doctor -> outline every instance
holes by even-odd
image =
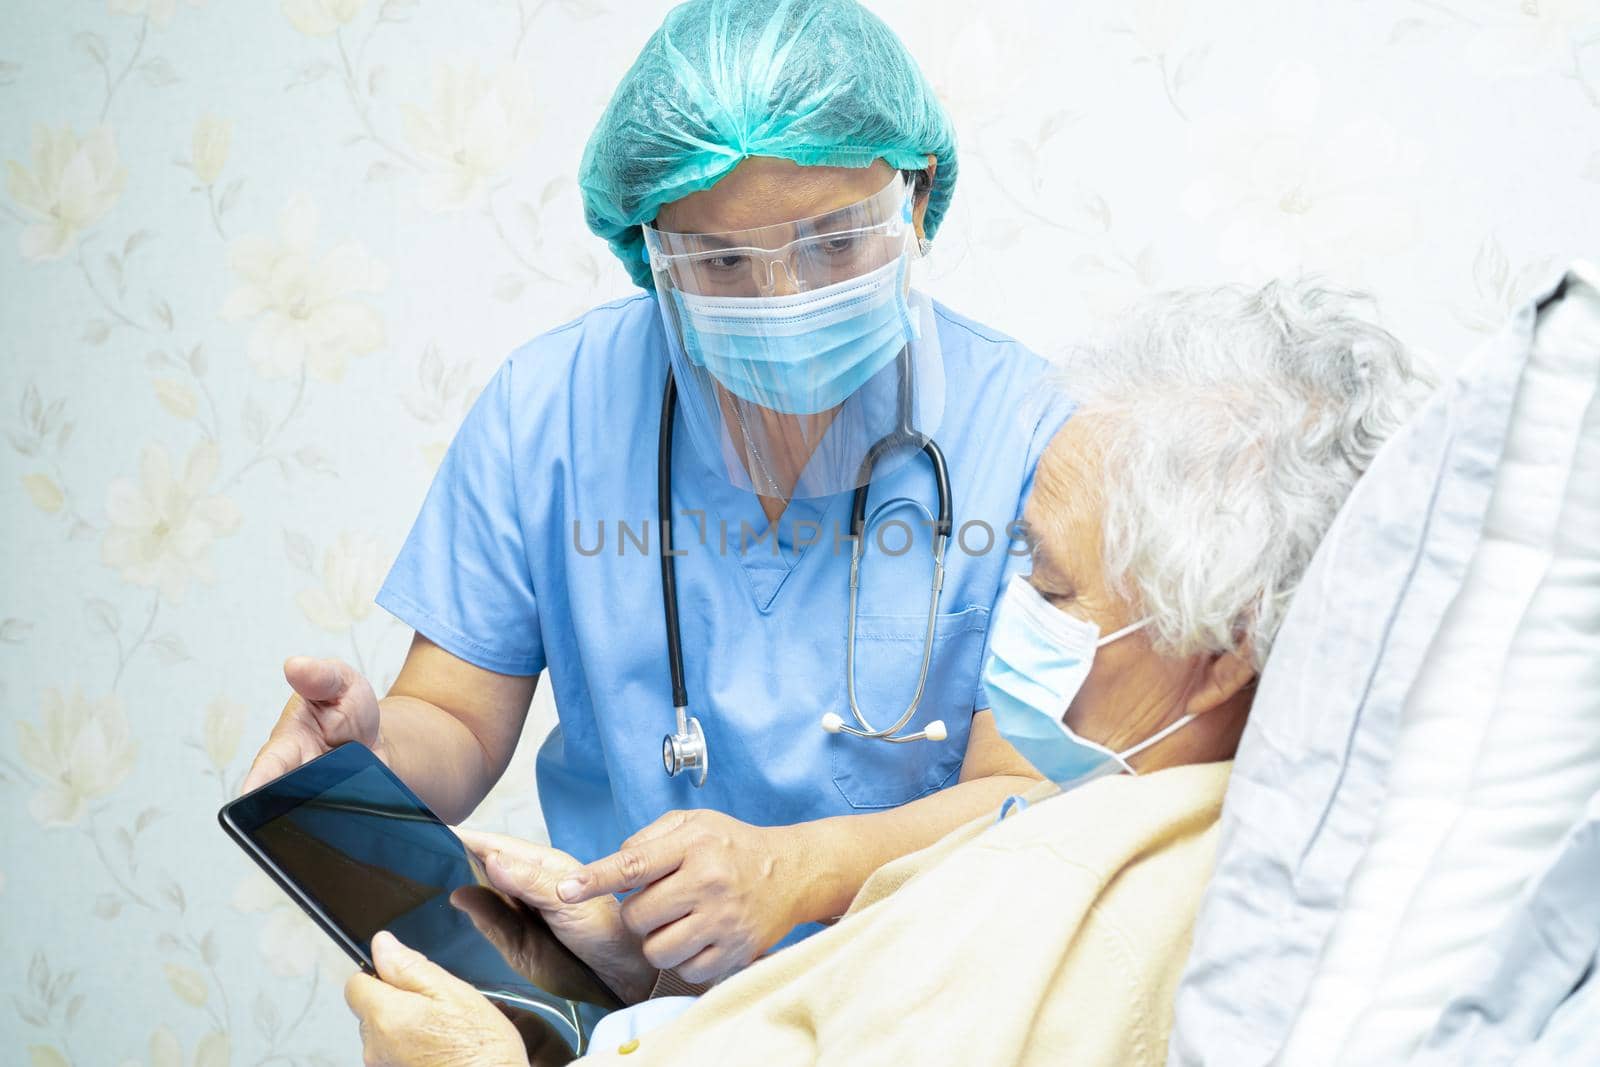
[[[617,932],[618,960],[639,958],[689,984],[716,979],[842,912],[871,871],[993,808],[1038,775],[995,731],[979,680],[991,610],[1006,579],[1027,563],[1014,527],[1039,454],[1069,410],[1039,379],[1046,364],[1014,341],[932,302],[911,287],[911,273],[949,204],[957,172],[954,131],[899,38],[854,0],[693,0],[671,11],[619,85],[589,142],[579,171],[587,220],[644,289],[523,344],[502,364],[461,426],[377,602],[417,631],[399,678],[380,702],[368,681],[338,661],[290,658],[284,672],[295,691],[244,784],[250,789],[350,739],[366,743],[446,820],[464,819],[507,768],[540,673],[548,672],[560,721],[538,752],[537,785],[565,900],[596,905]],[[620,964],[608,977],[624,1000],[643,999],[662,976]]]

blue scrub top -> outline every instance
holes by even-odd
[[[703,789],[663,773],[662,738],[674,729],[657,552],[657,432],[669,350],[654,296],[642,293],[597,308],[515,350],[487,385],[455,438],[376,602],[439,646],[480,668],[516,676],[548,671],[559,719],[536,760],[539,795],[552,844],[587,862],[613,852],[621,841],[671,809],[710,808],[762,826],[896,807],[957,781],[975,708],[986,706],[980,679],[990,612],[1009,575],[1028,568],[1018,542],[1008,542],[1039,455],[1072,406],[1058,390],[1040,387],[1048,364],[1016,342],[934,304],[947,379],[945,414],[937,436],[948,462],[958,539],[950,544],[927,689],[909,730],[942,718],[949,740],[894,744],[826,733],[817,724],[829,710],[851,722],[844,679],[851,494],[791,502],[771,532],[756,495],[736,489],[702,461],[679,417],[673,466],[676,566],[687,692],[707,736],[710,775]],[[870,534],[862,574],[857,643],[857,698],[875,727],[893,723],[914,691],[922,651],[932,565],[928,531],[918,512],[902,508],[883,517],[881,542]],[[868,506],[902,495],[936,506],[929,464],[918,458],[874,480]]]

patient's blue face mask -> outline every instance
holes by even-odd
[[[1149,625],[1147,618],[1102,637],[1094,624],[1066,613],[1051,605],[1024,577],[1014,576],[1006,589],[991,629],[991,655],[982,673],[997,731],[1042,773],[1065,790],[1114,772],[1136,773],[1128,760],[1193,720],[1195,715],[1183,716],[1144,741],[1119,753],[1076,734],[1062,719],[1090,671],[1096,650]]]

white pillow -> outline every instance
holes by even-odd
[[[1600,891],[1600,797],[1598,793],[1589,803],[1584,817],[1566,836],[1552,861],[1528,883],[1510,919],[1478,949],[1461,985],[1433,1027],[1419,1054],[1407,1062],[1415,1067],[1567,1067],[1577,1064],[1600,1064]]]
[[[1194,951],[1178,996],[1171,1063],[1258,1064],[1372,1063],[1399,1059],[1426,1033],[1451,993],[1464,954],[1497,926],[1523,884],[1600,783],[1600,474],[1578,448],[1600,434],[1600,274],[1581,264],[1542,302],[1527,307],[1384,448],[1341,511],[1306,575],[1263,677],[1225,805],[1217,868],[1197,925]]]
[[[1284,1065],[1397,1063],[1410,1055],[1453,993],[1477,944],[1500,926],[1526,880],[1539,868],[1600,787],[1600,294],[1579,275],[1539,322],[1527,370],[1522,378],[1481,541],[1406,705],[1383,809],[1288,1045]]]

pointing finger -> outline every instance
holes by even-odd
[[[622,842],[622,848],[632,847],[665,835],[684,826],[693,812],[675,810],[666,813]]]
[[[612,855],[585,866],[562,879],[557,888],[560,898],[568,904],[580,903],[606,893],[619,893],[645,886],[678,869],[685,856],[685,843],[679,835],[668,834],[633,846],[624,847]]]

